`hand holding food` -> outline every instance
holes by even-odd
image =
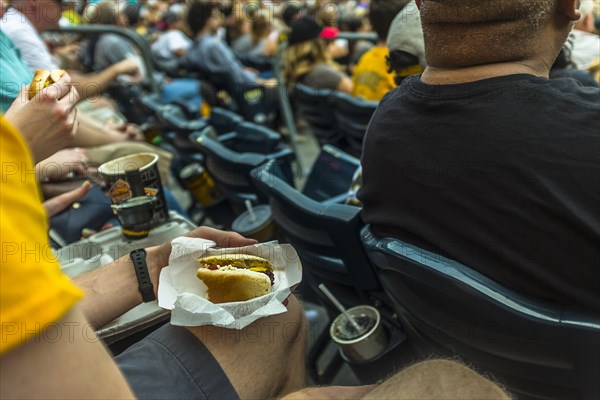
[[[201,265],[196,274],[208,288],[208,300],[214,303],[220,303],[240,301],[244,301],[270,293],[274,281],[273,266],[269,260],[260,257],[244,254],[226,254],[222,255],[205,257],[197,260]]]
[[[31,149],[36,163],[48,157],[71,143],[75,137],[78,124],[76,118],[77,112],[75,107],[80,97],[72,84],[69,75],[65,73],[58,78],[59,73],[48,71],[48,74],[38,75],[33,80],[29,88],[24,87],[4,115],[7,120],[20,131]],[[40,90],[34,96],[33,100],[26,100],[35,90]],[[48,82],[54,79],[59,79],[59,81],[51,84]],[[46,84],[53,86],[45,88]],[[34,87],[33,92],[30,87]]]
[[[297,253],[290,244],[284,244],[274,241],[264,243],[242,244],[238,241],[226,243],[214,240],[197,240],[186,236],[172,240],[172,252],[166,268],[161,271],[158,294],[159,306],[172,311],[171,321],[173,325],[190,327],[194,326],[213,325],[230,329],[243,329],[258,319],[286,312],[287,301],[294,289],[302,281],[302,266]]]
[[[50,85],[59,81],[66,72],[63,70],[36,70],[33,78],[30,84],[29,89],[29,94],[28,99],[30,100],[39,92],[44,88]]]

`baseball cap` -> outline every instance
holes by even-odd
[[[311,17],[306,16],[292,22],[291,26],[291,30],[288,37],[288,41],[289,45],[297,44],[312,40],[321,37],[327,39],[332,39],[338,36],[339,31],[334,28],[324,28],[320,25]]]
[[[402,51],[410,54],[414,56],[418,59],[421,66],[426,66],[424,39],[421,23],[420,13],[414,0],[406,5],[397,15],[393,21],[390,27],[387,39],[387,43],[390,54],[394,51]]]

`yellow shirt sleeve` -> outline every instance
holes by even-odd
[[[4,118],[0,116],[0,164],[2,168],[0,190],[1,265],[0,270],[0,315],[1,329],[0,354],[33,338],[40,333],[36,340],[45,340],[43,330],[52,326],[46,333],[51,336],[46,340],[57,340],[58,334],[69,334],[69,326],[54,325],[83,295],[82,291],[75,286],[61,271],[60,266],[53,254],[47,238],[48,226],[46,213],[40,201],[40,193],[36,180],[32,158],[27,145],[22,137]]]

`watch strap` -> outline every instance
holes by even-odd
[[[151,280],[147,266],[146,259],[146,251],[143,249],[132,250],[130,254],[131,261],[132,260],[138,283],[138,287],[140,292],[142,296],[143,302],[150,302],[156,300],[156,296],[154,292],[154,288]]]

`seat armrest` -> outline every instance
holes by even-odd
[[[268,160],[275,160],[280,166],[282,175],[281,178],[287,183],[292,186],[294,186],[294,173],[292,167],[292,163],[296,158],[295,154],[290,148],[285,148],[276,152],[265,155]]]
[[[285,148],[272,153],[264,155],[270,160],[282,160],[287,159],[291,161],[295,160],[295,154],[292,150],[288,148]]]
[[[348,199],[351,195],[348,193],[342,193],[331,198],[321,201],[322,204],[327,204],[325,205],[334,204],[345,204]]]
[[[224,145],[227,146],[229,142],[233,141],[238,137],[238,133],[236,132],[229,132],[217,136],[218,141]]]

